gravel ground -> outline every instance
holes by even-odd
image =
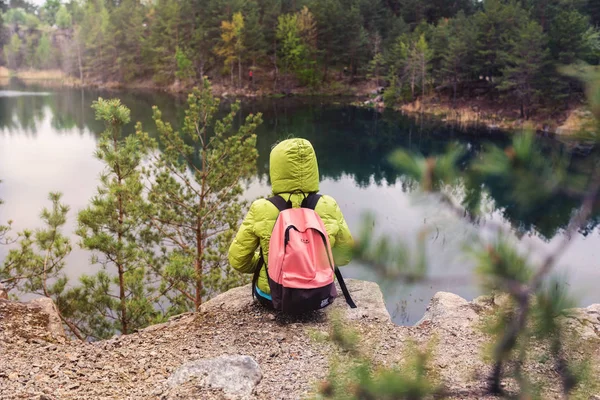
[[[177,368],[186,362],[224,355],[248,355],[258,362],[262,371],[262,379],[256,387],[252,399],[297,399],[310,397],[328,374],[330,359],[340,351],[327,340],[316,340],[317,336],[326,338],[330,330],[328,313],[317,313],[295,320],[273,314],[252,302],[246,288],[239,288],[224,294],[204,305],[201,313],[181,315],[164,324],[152,326],[137,333],[90,344],[67,340],[57,334],[50,335],[45,328],[49,318],[36,308],[0,300],[0,399],[223,399],[225,395],[219,390],[199,387],[192,381],[176,387],[169,387],[165,382]],[[341,298],[332,309],[343,310],[348,321],[361,335],[360,349],[381,365],[395,365],[404,359],[406,345],[411,342],[426,343],[434,337],[437,342],[432,368],[451,393],[451,398],[484,398],[485,377],[490,368],[483,360],[482,349],[489,340],[478,327],[482,317],[494,307],[486,302],[470,303],[452,294],[436,295],[419,327],[398,327],[389,322],[380,291],[369,282],[351,281],[349,285],[360,309],[349,310]],[[595,337],[593,328],[589,333],[587,354],[592,354],[597,366],[600,359],[600,334]],[[530,370],[541,376],[557,377],[551,366],[533,361]],[[600,329],[600,307],[582,313]],[[548,389],[544,398],[562,398],[553,383]],[[506,387],[511,389],[511,382],[507,380]],[[589,327],[590,321],[580,322]]]

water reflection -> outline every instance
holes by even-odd
[[[246,195],[249,199],[268,194],[268,158],[271,147],[278,141],[293,136],[308,138],[316,149],[322,178],[321,191],[332,195],[338,200],[352,230],[358,232],[363,211],[370,210],[378,217],[377,232],[393,234],[410,243],[425,226],[429,229],[428,255],[431,272],[435,277],[471,276],[473,266],[463,256],[464,240],[482,229],[457,220],[429,199],[414,196],[414,183],[399,174],[385,161],[389,152],[400,146],[429,156],[444,152],[450,142],[459,141],[467,150],[464,161],[477,157],[485,145],[506,146],[510,141],[503,135],[479,129],[459,130],[439,122],[423,119],[415,120],[390,111],[382,113],[335,103],[330,99],[303,99],[285,98],[244,101],[238,123],[249,113],[263,112],[265,122],[258,131],[258,175],[249,185]],[[71,206],[69,229],[74,231],[76,211],[83,208],[94,193],[101,166],[93,157],[95,142],[104,125],[95,119],[90,104],[99,97],[119,97],[132,111],[132,121],[141,121],[145,129],[154,135],[151,108],[157,104],[165,118],[176,124],[183,119],[185,98],[152,92],[116,92],[66,89],[49,91],[44,88],[27,87],[25,95],[16,96],[16,91],[24,89],[12,82],[6,92],[0,92],[0,180],[0,197],[7,203],[0,208],[0,220],[15,219],[15,228],[35,227],[48,192],[58,190],[64,192],[64,201]],[[522,238],[522,247],[535,246],[547,250],[552,249],[560,238],[577,202],[565,196],[557,196],[538,209],[526,211],[516,208],[507,195],[506,182],[489,181],[480,189],[490,192],[485,205],[489,211],[485,219],[502,223]],[[599,302],[600,298],[588,285],[600,278],[597,261],[600,238],[597,226],[599,216],[597,212],[577,237],[573,238],[573,244],[562,260],[583,303]],[[477,286],[472,282],[446,280],[443,284],[402,287],[393,282],[382,282],[388,307],[398,323],[413,323],[420,318],[431,296],[438,290],[452,291],[466,297],[478,295]],[[571,153],[569,145],[550,139],[540,139],[539,144],[546,153],[559,152],[569,156],[571,170],[586,173],[600,157],[597,150],[586,156]],[[91,270],[87,253],[76,249],[67,261],[67,273],[74,277]],[[345,269],[348,276],[378,279],[357,262]],[[0,247],[0,260],[7,251]],[[133,133],[133,122],[125,128]],[[463,189],[456,187],[458,197]]]

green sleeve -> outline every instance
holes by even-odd
[[[332,249],[335,263],[338,266],[342,266],[346,265],[351,261],[354,245],[354,241],[346,221],[338,204],[336,202],[335,207],[335,215],[337,218],[339,229],[335,237],[335,243]]]
[[[258,264],[259,254],[257,250],[259,246],[259,237],[254,233],[255,217],[255,204],[253,203],[241,225],[229,249],[228,258],[231,266],[240,272],[245,273],[253,273]]]

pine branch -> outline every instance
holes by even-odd
[[[524,329],[531,306],[530,297],[538,291],[544,279],[550,272],[559,256],[564,252],[571,242],[570,236],[583,226],[593,211],[593,206],[600,191],[600,176],[597,172],[592,179],[592,184],[577,215],[573,218],[562,240],[555,250],[546,257],[539,268],[526,287],[512,293],[518,303],[517,318],[513,319],[502,337],[496,346],[495,353],[497,360],[492,373],[489,379],[489,391],[494,394],[502,394],[501,379],[504,360],[504,356],[514,347],[518,337]]]

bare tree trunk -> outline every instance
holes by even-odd
[[[202,222],[199,216],[197,221],[196,236],[196,244],[197,248],[195,264],[195,271],[196,275],[195,284],[195,311],[198,312],[202,303],[202,296],[203,284],[202,280],[203,276],[202,253],[203,253],[202,240],[202,227],[201,229]]]
[[[426,67],[425,62],[425,54],[422,54],[422,56],[421,61],[422,61],[421,65],[421,69],[422,91],[422,96],[424,99],[425,95],[425,87],[426,83],[425,78],[425,72]]]
[[[79,40],[79,36],[77,39],[77,47],[78,63],[80,79],[80,84],[83,84],[83,79],[82,62],[80,45]]]
[[[238,84],[241,89],[242,86],[242,80],[241,63],[241,57],[238,56]]]
[[[121,330],[122,334],[128,334],[128,324],[125,287],[124,276],[124,272],[125,268],[122,261],[120,250],[118,250],[116,261],[118,271],[119,287],[119,293],[121,313]],[[122,193],[118,193],[118,226],[117,238],[120,248],[122,243],[123,239],[124,208]],[[117,163],[116,170],[119,188],[122,184],[123,178],[118,164]],[[117,151],[118,147],[116,131],[113,134],[113,142],[114,150]]]
[[[416,74],[414,70],[414,68],[411,72],[411,96],[413,101],[415,97],[414,95],[414,91],[416,78]]]
[[[326,51],[326,54],[324,66],[323,78],[322,81],[325,82],[327,81],[328,70],[329,64],[329,51]]]
[[[453,81],[453,108],[456,108],[457,87],[457,80],[456,73],[455,73]]]
[[[277,57],[277,42],[275,38],[274,41],[274,86],[274,90],[278,89],[277,88],[278,78]]]

